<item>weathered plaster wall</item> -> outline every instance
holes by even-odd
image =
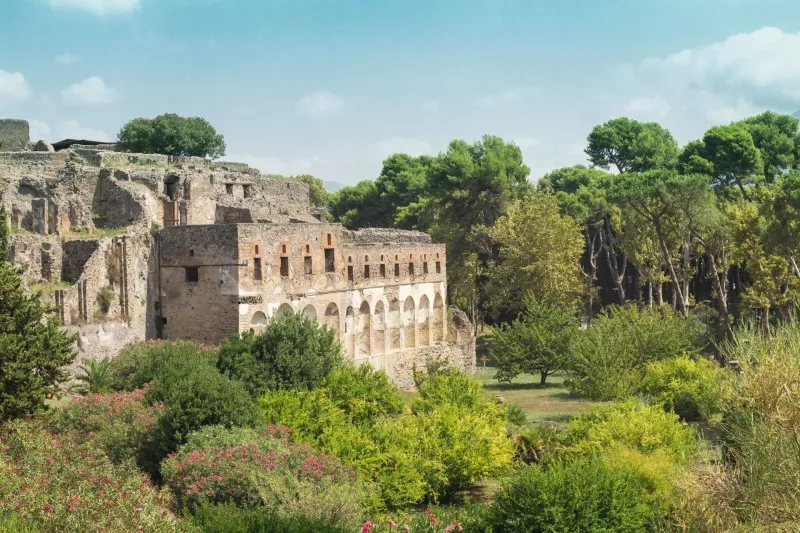
[[[28,145],[30,141],[30,132],[28,122],[23,120],[11,119],[0,119],[0,151],[4,151],[8,152],[15,151],[22,151],[28,149]]]
[[[23,270],[23,276],[35,283],[57,281],[61,280],[62,260],[62,253],[61,242],[55,237],[45,237],[37,235],[12,235],[9,240],[9,258],[12,264]]]

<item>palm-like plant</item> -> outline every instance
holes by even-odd
[[[111,391],[111,384],[112,378],[110,370],[111,358],[105,358],[98,360],[84,360],[84,364],[79,367],[79,373],[76,377],[77,381],[80,382],[78,389],[82,394],[103,393]]]

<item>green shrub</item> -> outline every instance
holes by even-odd
[[[145,471],[150,474],[157,472],[157,443],[155,439],[155,420],[162,412],[164,407],[160,404],[146,405],[144,401],[145,390],[104,395],[97,394],[74,398],[70,404],[54,412],[49,425],[53,431],[60,434],[69,434],[71,438],[83,442],[90,440],[95,445],[102,449],[114,464],[120,464],[127,460],[133,460]]]
[[[83,394],[92,393],[106,393],[112,390],[112,382],[113,380],[110,369],[111,358],[104,358],[99,360],[84,360],[84,364],[79,367],[79,373],[75,380],[79,382],[78,391]]]
[[[227,427],[251,426],[256,418],[256,406],[241,383],[229,380],[210,365],[200,365],[190,369],[184,366],[162,368],[146,394],[149,403],[163,403],[165,409],[156,420],[156,434],[160,452],[164,455],[183,443],[190,433],[206,425],[221,425]]]
[[[590,412],[577,415],[570,420],[567,431],[563,434],[563,443],[574,453],[581,454],[590,453],[600,453],[615,446],[621,446],[647,454],[663,451],[678,464],[687,464],[693,461],[698,451],[698,443],[693,429],[680,421],[677,415],[665,411],[658,406],[651,406],[635,400],[630,400],[616,404],[593,408]]]
[[[649,398],[651,402],[677,414],[685,421],[708,420],[722,412],[726,400],[729,394],[727,374],[719,365],[706,359],[692,359],[688,355],[649,363],[645,370],[640,391]]]
[[[334,457],[316,452],[307,444],[290,444],[285,428],[266,428],[259,431],[236,430],[227,435],[222,428],[207,428],[202,435],[194,437],[162,463],[162,474],[179,505],[193,510],[206,503],[232,503],[242,507],[266,507],[272,514],[285,517],[302,516],[337,526],[342,526],[356,522],[364,517],[362,505],[367,496],[365,488],[356,482],[354,472]],[[242,438],[243,443],[231,444],[218,444]]]
[[[662,360],[692,352],[702,341],[704,333],[702,324],[696,321],[688,321],[667,307],[638,309],[634,304],[622,307],[609,307],[593,320],[592,324],[576,337],[568,373],[568,384],[575,393],[597,400],[625,399],[637,393],[644,368],[649,362]]]
[[[198,508],[193,519],[193,524],[199,527],[200,533],[263,533],[270,532],[293,533],[350,533],[354,532],[354,527],[339,526],[331,523],[325,519],[317,519],[300,515],[286,516],[274,513],[268,508],[251,508],[243,509],[231,504],[215,505],[204,504]]]
[[[152,382],[158,372],[163,368],[175,367],[192,368],[199,365],[212,366],[216,364],[217,358],[217,351],[213,348],[187,341],[173,341],[149,340],[130,344],[121,350],[111,361],[109,370],[112,377],[111,386],[116,390],[134,390],[142,387],[146,384]]]
[[[437,501],[452,496],[478,479],[500,472],[510,464],[513,454],[513,447],[507,435],[503,408],[489,401],[476,381],[463,373],[447,371],[429,374],[420,386],[419,398],[415,398],[414,410],[401,416],[381,416],[372,424],[357,424],[349,413],[330,398],[337,395],[326,388],[318,388],[308,392],[290,391],[276,391],[263,396],[260,404],[264,417],[268,422],[291,426],[294,440],[309,442],[324,452],[332,454],[353,466],[364,479],[375,482],[380,488],[382,501],[391,508],[406,507],[424,500]],[[343,404],[347,408],[355,405],[355,412],[361,413],[363,403],[356,394]],[[374,395],[369,389],[358,386],[350,391],[362,391],[369,399]]]
[[[342,363],[341,348],[334,331],[326,327],[322,327],[314,320],[292,313],[278,313],[264,332],[257,335],[247,334],[230,339],[221,346],[217,366],[222,373],[234,379],[242,381],[252,396],[256,399],[269,390],[287,389],[309,390],[319,385],[328,374]]]
[[[89,442],[81,442],[62,435],[51,434],[31,423],[16,422],[5,425],[2,432],[2,444],[5,454],[0,454],[0,516],[15,517],[27,524],[35,524],[42,533],[77,531],[86,532],[129,532],[138,530],[152,532],[175,532],[174,518],[167,510],[168,498],[150,486],[147,478],[129,461],[114,466],[103,451]]]
[[[494,499],[489,520],[493,531],[537,533],[542,532],[640,533],[647,530],[655,515],[654,503],[637,473],[633,469],[623,467],[611,468],[600,458],[591,455],[577,459],[553,461],[546,466],[536,465],[526,467],[504,484]]]
[[[358,367],[347,365],[333,371],[323,380],[322,387],[327,391],[327,395],[336,406],[343,410],[355,425],[373,425],[380,416],[401,414],[405,405],[397,387],[390,381],[388,375],[383,370],[377,371],[369,364],[364,364]]]
[[[507,403],[505,406],[505,419],[509,424],[517,426],[521,426],[527,423],[528,419],[527,415],[521,407],[516,403]]]

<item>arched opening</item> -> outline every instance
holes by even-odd
[[[251,327],[251,330],[255,330],[266,327],[267,323],[267,317],[265,313],[261,311],[257,311],[253,316],[250,323]]]
[[[355,352],[354,347],[355,328],[354,311],[353,306],[347,306],[345,317],[344,338],[344,347],[346,352],[352,356]]]
[[[363,301],[359,309],[357,333],[358,339],[358,344],[357,357],[368,357],[371,353],[370,349],[371,343],[371,313],[369,304],[367,301]]]
[[[372,352],[375,354],[383,354],[385,351],[385,340],[386,326],[385,307],[382,301],[379,300],[375,305],[372,321]]]
[[[279,307],[276,312],[276,317],[278,314],[287,313],[294,313],[294,311],[292,307],[288,304],[284,303],[279,306]]]
[[[432,340],[434,343],[442,341],[445,337],[445,333],[444,329],[446,321],[444,315],[445,311],[443,301],[441,294],[437,293],[434,299],[431,325],[432,323]]]
[[[404,348],[414,348],[416,345],[416,311],[414,301],[412,297],[408,296],[405,301],[403,307],[403,318],[404,340]]]
[[[418,326],[417,331],[417,346],[426,346],[430,345],[430,326],[429,322],[430,316],[430,303],[427,295],[423,295],[420,300],[417,315],[417,322]]]
[[[330,303],[327,307],[325,313],[324,321],[324,325],[336,332],[338,338],[340,331],[339,317],[339,313],[338,306],[334,303]]]
[[[402,332],[399,300],[393,299],[390,304],[389,315],[389,320],[390,350],[398,350],[402,349]]]
[[[313,320],[317,320],[317,315],[315,307],[313,305],[309,304],[303,309],[302,316],[307,319]]]

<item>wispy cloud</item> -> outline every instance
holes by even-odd
[[[403,153],[416,156],[430,153],[431,146],[428,142],[414,138],[394,137],[376,142],[374,148],[379,155],[384,158],[396,153]]]
[[[66,66],[72,65],[80,61],[80,56],[68,52],[66,52],[55,56],[55,60],[58,64]]]
[[[296,108],[298,112],[317,120],[329,118],[339,114],[342,110],[344,106],[344,102],[342,98],[334,93],[325,91],[321,91],[306,96],[298,100],[296,104]]]
[[[118,99],[119,95],[117,90],[107,86],[102,78],[94,76],[86,79],[79,83],[74,84],[66,88],[62,92],[62,102],[68,106],[93,106],[111,103]]]
[[[100,16],[105,15],[122,14],[131,12],[138,8],[141,4],[141,0],[47,0],[50,5],[54,8],[61,8],[87,11]]]
[[[0,69],[0,107],[27,101],[31,95],[31,89],[24,77],[20,72],[11,73]]]

